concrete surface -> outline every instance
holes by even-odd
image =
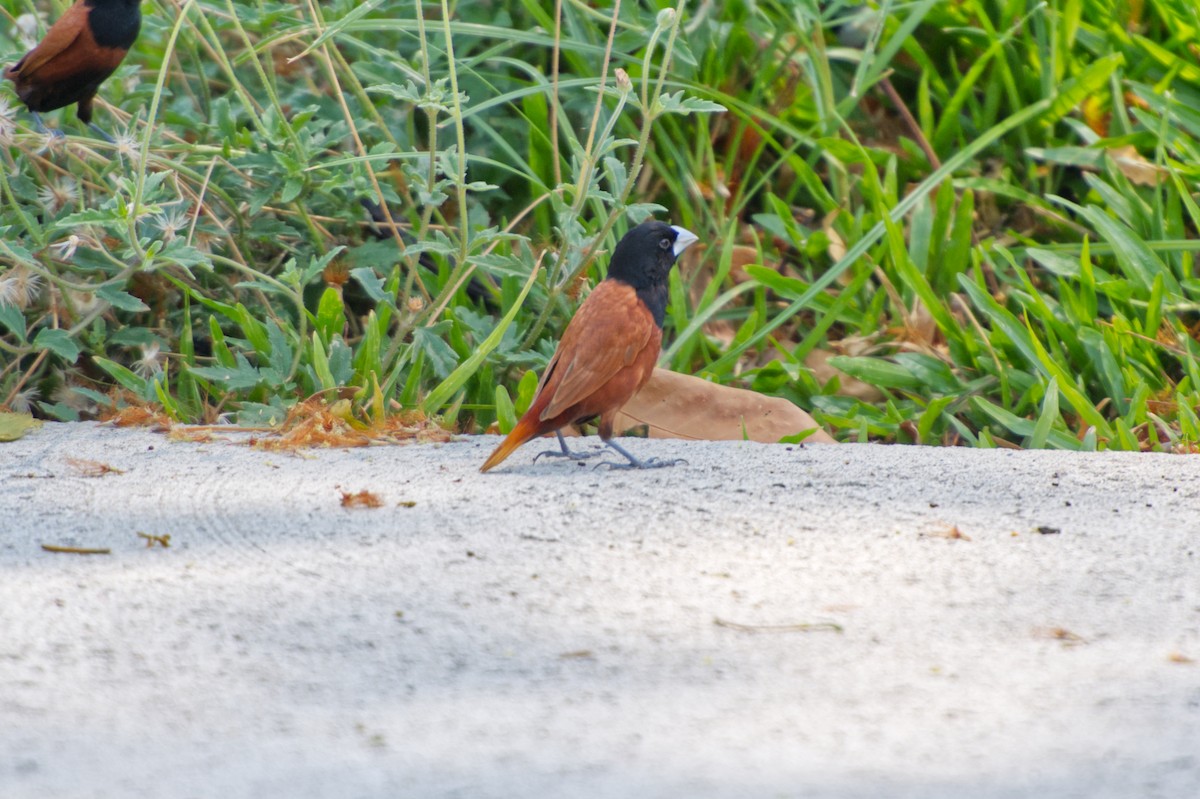
[[[530,462],[538,445],[527,445],[493,475],[475,471],[497,439],[476,437],[445,445],[274,453],[229,443],[176,443],[152,432],[50,424],[0,451],[0,797],[65,797],[1200,797],[1200,457],[1112,453],[1095,455],[859,445],[808,447],[630,440],[636,453],[687,458],[686,466],[640,473],[598,471],[563,462]],[[368,489],[385,500],[380,509],[344,509],[340,492]],[[46,553],[41,544],[110,548],[108,556]],[[86,477],[71,459],[96,460],[122,472]],[[171,536],[169,549],[147,548],[137,532]]]

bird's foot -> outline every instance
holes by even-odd
[[[687,463],[686,459],[667,459],[651,458],[644,460],[631,458],[628,463],[623,463],[610,461],[606,461],[596,464],[595,469],[605,466],[612,470],[649,469],[671,467]]]
[[[582,461],[594,457],[600,453],[600,451],[584,453],[572,451],[567,445],[565,440],[560,431],[555,431],[560,447],[560,451],[549,450],[540,452],[535,456],[534,461],[543,456],[550,457],[560,457],[569,459],[573,461]]]
[[[665,460],[657,458],[651,458],[644,460],[639,459],[625,449],[614,440],[610,439],[605,441],[608,446],[627,459],[627,463],[605,461],[595,465],[597,469],[603,466],[616,470],[639,469],[648,469],[670,467],[688,462],[683,459],[671,459]]]
[[[577,452],[568,449],[560,451],[552,450],[546,450],[538,453],[534,458],[535,463],[540,457],[561,458],[566,458],[573,461],[581,461],[593,458],[600,454],[603,451],[599,450],[588,452]]]

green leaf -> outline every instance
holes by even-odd
[[[317,329],[323,342],[328,344],[335,334],[341,334],[345,325],[344,305],[340,293],[334,287],[327,287],[320,298],[316,317]]]
[[[1052,377],[1046,389],[1041,411],[1036,425],[1028,443],[1029,448],[1038,449],[1045,448],[1053,424],[1059,417],[1059,405],[1058,400],[1059,396],[1057,379]]]
[[[25,322],[24,316],[22,312],[18,307],[0,302],[0,324],[16,335],[21,342],[27,341]]]
[[[449,375],[458,362],[458,356],[443,337],[453,322],[446,320],[433,325],[415,329],[413,333],[413,342],[419,351],[425,354],[435,374],[439,377],[443,378]]]
[[[119,310],[130,312],[143,312],[151,309],[140,299],[114,286],[104,286],[96,291],[97,297]]]
[[[518,384],[517,397],[515,405],[515,409],[518,414],[524,414],[532,404],[539,382],[538,374],[532,369],[525,372]]]
[[[917,424],[919,443],[929,443],[933,427],[948,406],[959,399],[958,397],[946,396],[932,400],[919,417]]]
[[[1079,75],[1065,83],[1060,89],[1046,113],[1039,121],[1045,124],[1051,124],[1074,111],[1089,97],[1101,93],[1106,87],[1113,72],[1124,63],[1124,55],[1118,52],[1091,61]]]
[[[7,442],[17,440],[30,431],[41,427],[43,422],[33,418],[31,414],[21,413],[0,412],[0,442]]]
[[[920,379],[903,365],[876,358],[864,357],[834,356],[829,359],[829,364],[839,370],[868,384],[884,388],[892,388],[917,390],[923,385]]]
[[[191,373],[196,376],[213,382],[221,390],[230,392],[253,388],[261,382],[261,377],[257,369],[251,365],[243,354],[236,353],[236,366],[232,368],[224,366],[200,367],[190,367]]]
[[[374,268],[368,267],[359,267],[351,270],[352,277],[358,282],[369,297],[376,302],[394,303],[394,299],[390,293],[385,290],[385,281],[376,274]]]
[[[727,111],[726,107],[718,103],[695,97],[683,97],[683,91],[672,94],[664,93],[659,98],[657,113],[670,113],[684,115],[695,113],[714,113]]]
[[[506,435],[516,426],[517,418],[513,404],[504,385],[497,385],[495,391],[494,398],[498,425],[501,433]]]
[[[422,403],[421,408],[428,414],[432,414],[443,406],[466,382],[477,370],[486,358],[499,344],[505,332],[516,316],[541,271],[539,266],[532,270],[519,296],[492,332],[462,364],[450,375],[431,391]]]
[[[1068,258],[1058,253],[1036,247],[1032,247],[1025,251],[1028,256],[1032,258],[1040,265],[1052,273],[1061,277],[1076,278],[1081,274],[1078,259]]]
[[[312,366],[322,390],[334,389],[338,385],[333,376],[324,348],[322,341],[317,331],[313,331],[311,340]]]
[[[81,351],[79,346],[71,337],[67,331],[60,329],[42,328],[38,333],[33,342],[35,349],[40,350],[49,350],[72,365],[78,358]]]
[[[94,357],[94,362],[115,379],[125,388],[143,399],[150,399],[149,387],[146,380],[122,365],[101,357]]]

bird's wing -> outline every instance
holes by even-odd
[[[26,54],[12,71],[26,78],[34,75],[38,69],[67,49],[76,41],[87,24],[89,10],[83,2],[76,2],[51,27],[41,42]]]
[[[542,420],[551,419],[587,397],[607,383],[619,370],[631,364],[647,345],[656,327],[653,318],[631,286],[606,279],[595,288],[571,320],[547,369],[540,392],[550,392],[549,402],[539,415]]]

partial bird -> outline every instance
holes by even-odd
[[[42,41],[15,63],[4,70],[3,76],[14,83],[17,96],[31,112],[39,131],[47,132],[39,113],[55,110],[76,102],[78,119],[109,142],[114,141],[107,133],[92,123],[93,101],[99,87],[118,67],[138,37],[141,23],[140,0],[78,0],[51,27]]]
[[[646,221],[632,229],[618,242],[610,261],[606,278],[597,285],[570,321],[540,381],[533,403],[510,433],[481,466],[483,473],[495,467],[526,441],[555,431],[562,451],[543,454],[579,459],[591,456],[570,451],[561,433],[561,427],[599,417],[599,436],[604,443],[627,459],[628,464],[609,464],[617,468],[651,468],[674,465],[675,461],[640,460],[613,440],[613,424],[618,411],[649,380],[659,356],[668,295],[668,276],[679,255],[698,238],[690,231],[658,221]]]

